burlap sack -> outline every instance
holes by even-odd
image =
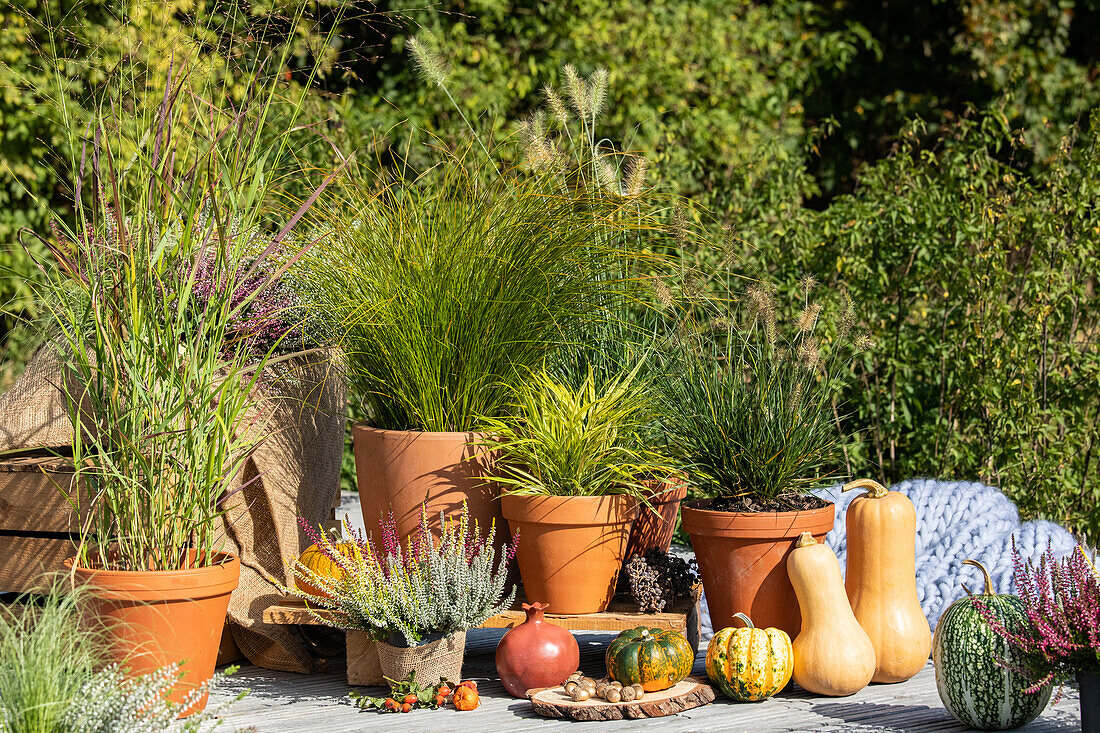
[[[252,663],[269,668],[304,673],[316,670],[317,664],[294,627],[263,624],[262,612],[283,597],[267,576],[288,583],[284,558],[295,559],[308,543],[296,520],[301,516],[313,525],[333,523],[334,509],[339,503],[339,479],[345,439],[346,381],[341,360],[334,351],[301,356],[272,368],[257,391],[256,410],[264,416],[253,424],[262,425],[266,436],[230,490],[249,484],[226,499],[222,532],[225,549],[241,556],[241,583],[231,598],[228,618],[235,643]],[[37,352],[10,391],[0,396],[0,450],[58,448],[72,444],[72,425],[59,387],[63,370],[54,350],[45,347]]]
[[[264,383],[264,398],[256,409],[273,411],[259,422],[267,435],[230,490],[240,489],[226,500],[223,530],[229,547],[235,547],[241,559],[241,582],[231,599],[228,614],[235,643],[252,663],[268,668],[302,673],[316,671],[317,664],[293,626],[267,624],[262,621],[263,610],[279,602],[284,595],[267,579],[271,576],[288,585],[294,581],[288,576],[286,561],[293,561],[309,543],[297,522],[300,516],[313,525],[335,526],[334,508],[338,506],[341,465],[344,449],[347,406],[346,380],[341,361],[334,352],[303,356],[273,369],[277,376]]]
[[[23,372],[8,391],[0,396],[0,452],[13,450],[43,448],[61,448],[71,445],[72,433],[65,397],[61,390],[62,369],[55,348],[44,346],[37,350]]]
[[[462,679],[461,672],[465,649],[466,631],[454,633],[435,641],[414,647],[396,647],[381,642],[377,644],[379,663],[383,674],[390,679],[398,681],[406,679],[411,671],[416,670],[416,680],[423,684],[436,684],[441,677],[456,683]]]

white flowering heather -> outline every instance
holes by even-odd
[[[165,699],[180,676],[179,665],[170,665],[152,673],[134,678],[126,678],[116,665],[111,665],[91,677],[82,687],[79,694],[68,704],[63,729],[69,733],[157,733],[171,729],[182,731],[206,731],[214,729],[222,722],[219,718],[233,702],[242,698],[247,693],[241,693],[236,699],[213,706],[181,722],[175,723],[180,714],[196,702],[227,675],[219,674],[195,690],[181,703],[171,703]]]
[[[285,589],[307,599],[311,604],[337,612],[337,623],[317,617],[329,625],[370,631],[378,638],[397,645],[415,646],[429,635],[445,635],[475,627],[510,606],[516,593],[514,585],[505,595],[507,566],[514,556],[517,536],[498,553],[494,545],[495,524],[483,538],[476,522],[471,523],[465,502],[460,517],[446,519],[441,512],[438,542],[429,527],[426,508],[422,509],[420,527],[403,548],[391,513],[387,522],[382,520],[379,547],[344,525],[352,542],[337,542],[303,522],[302,526],[311,539],[343,571],[332,576],[322,575],[296,564],[292,569],[295,577],[327,593],[332,598],[307,594],[295,589]]]

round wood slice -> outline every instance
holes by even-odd
[[[690,676],[669,689],[645,694],[641,701],[610,703],[598,698],[582,702],[574,702],[561,686],[527,691],[535,713],[544,717],[559,718],[569,718],[581,721],[597,721],[662,717],[710,703],[715,700],[715,692],[705,681]]]

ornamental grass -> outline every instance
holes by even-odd
[[[280,76],[290,51],[228,67],[250,81],[245,101],[235,99],[222,80],[191,63],[172,60],[162,78],[124,62],[114,73],[110,96],[96,101],[87,130],[73,132],[72,149],[81,153],[71,163],[75,225],[56,220],[51,238],[37,237],[51,256],[38,263],[43,275],[33,286],[44,311],[43,335],[62,367],[59,382],[74,429],[72,447],[76,477],[87,493],[72,491],[67,498],[86,519],[76,556],[80,566],[135,571],[204,567],[217,561],[223,496],[263,437],[272,405],[256,404],[260,380],[291,352],[307,346],[294,293],[281,279],[309,243],[291,245],[288,235],[332,177],[322,182],[297,210],[273,221],[275,181],[295,167],[295,130],[301,107]],[[147,84],[163,84],[163,97],[155,110],[140,103]]]

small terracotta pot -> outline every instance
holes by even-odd
[[[795,638],[802,627],[798,603],[786,571],[786,558],[802,532],[810,532],[820,543],[832,528],[835,520],[835,506],[831,503],[822,508],[804,511],[769,513],[738,513],[707,510],[710,500],[686,502],[681,508],[682,524],[692,541],[702,578],[712,626],[716,630],[734,625],[734,615],[739,612],[749,615],[758,628],[774,627],[786,631],[791,638]]]
[[[502,509],[512,532],[520,532],[516,559],[528,600],[547,603],[559,614],[578,614],[600,612],[606,609],[613,596],[632,522],[637,513],[637,499],[623,495],[592,497],[584,496],[506,495],[501,498]]]
[[[666,481],[651,481],[643,482],[653,491],[649,500],[651,507],[640,506],[638,515],[633,524],[625,555],[627,559],[637,555],[644,555],[649,549],[657,549],[663,552],[669,551],[675,530],[680,505],[687,493],[687,485],[681,480],[670,479]]]
[[[526,698],[528,690],[535,688],[553,687],[564,683],[569,676],[579,668],[579,645],[568,629],[544,621],[544,612],[549,606],[541,603],[525,604],[521,605],[526,614],[526,620],[508,631],[498,644],[495,655],[495,666],[504,687],[513,697]]]
[[[116,662],[135,676],[152,672],[169,664],[179,663],[182,676],[166,699],[179,704],[197,687],[210,679],[214,672],[224,623],[231,594],[238,585],[241,561],[234,555],[218,553],[212,566],[170,571],[116,571],[74,567],[75,557],[64,562],[79,581],[88,584],[91,594],[91,623],[104,624],[107,633],[109,662]],[[204,709],[208,700],[205,695],[183,714],[191,715]],[[190,556],[193,563],[196,553],[192,549]]]
[[[353,427],[353,448],[361,507],[367,533],[373,537],[378,531],[380,519],[387,517],[392,508],[399,535],[404,538],[415,533],[420,521],[421,506],[426,501],[430,527],[438,531],[440,510],[448,516],[458,516],[463,500],[467,501],[470,518],[477,521],[483,534],[487,533],[491,522],[497,523],[496,543],[499,548],[508,538],[495,487],[483,480],[488,452],[475,443],[483,437],[474,433],[441,433],[382,430],[359,424]]]

